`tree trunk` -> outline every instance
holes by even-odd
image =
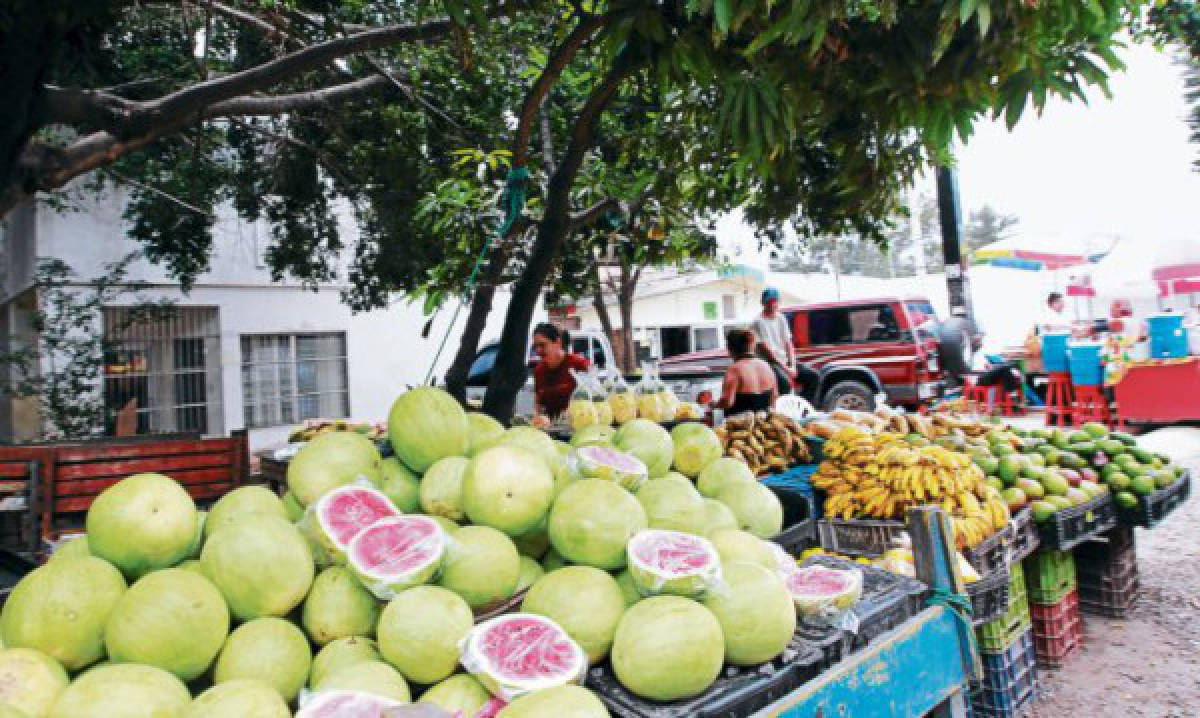
[[[621,283],[618,293],[618,301],[622,324],[621,332],[624,360],[623,372],[627,374],[635,373],[637,366],[637,360],[636,351],[633,339],[633,303],[637,281],[637,277],[631,275],[627,267],[622,262],[621,271]]]
[[[581,109],[571,130],[570,139],[562,159],[548,183],[544,216],[538,227],[537,236],[523,272],[514,285],[497,356],[492,372],[484,404],[484,411],[503,423],[509,423],[514,412],[516,397],[527,378],[526,355],[530,322],[547,277],[571,228],[570,215],[570,192],[587,150],[592,146],[599,117],[612,99],[623,80],[634,73],[643,63],[632,55],[633,49],[627,49],[618,56],[600,84],[594,89]]]
[[[447,391],[461,403],[465,404],[468,373],[477,353],[480,340],[490,314],[496,288],[502,277],[504,268],[508,260],[508,251],[500,246],[493,249],[483,276],[472,297],[470,309],[455,357],[447,372],[445,380]]]
[[[624,359],[616,348],[616,342],[617,338],[613,328],[612,321],[603,297],[603,285],[599,270],[599,264],[595,263],[592,267],[592,273],[593,293],[592,302],[604,334],[614,346],[614,353],[617,353],[617,369],[623,371]]]

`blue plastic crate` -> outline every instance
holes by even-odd
[[[1004,652],[980,652],[983,670],[982,681],[971,685],[971,704],[973,715],[991,718],[1008,718],[1021,714],[1036,695],[1037,681],[1036,655],[1031,629],[1027,631]]]
[[[784,505],[785,519],[784,525],[788,526],[802,520],[822,517],[822,502],[818,500],[810,479],[817,472],[818,464],[804,464],[779,474],[764,477],[760,482],[775,493]],[[809,514],[803,516],[789,515],[789,501],[794,497],[801,497],[807,501]]]
[[[1182,358],[1188,356],[1188,336],[1183,327],[1183,316],[1179,314],[1155,314],[1147,317],[1147,323],[1150,355],[1153,358]]]
[[[1042,335],[1041,340],[1042,360],[1046,372],[1064,373],[1068,371],[1067,358],[1067,342],[1071,334],[1063,333],[1049,332]]]
[[[1079,386],[1100,386],[1103,380],[1103,365],[1101,357],[1102,345],[1097,342],[1073,342],[1068,346],[1067,355],[1072,384]]]

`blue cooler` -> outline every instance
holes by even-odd
[[[1096,342],[1070,342],[1067,353],[1069,370],[1073,384],[1077,386],[1085,386],[1098,387],[1103,383],[1103,367],[1101,356],[1103,344]]]
[[[1068,371],[1067,352],[1067,342],[1069,338],[1069,333],[1048,332],[1041,335],[1041,342],[1042,360],[1044,368],[1047,373],[1064,373]]]
[[[1186,332],[1183,328],[1183,316],[1179,314],[1169,313],[1154,315],[1147,317],[1150,352],[1150,357],[1158,359],[1165,358],[1182,358],[1188,356],[1188,337]]]

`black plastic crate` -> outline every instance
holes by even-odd
[[[641,698],[628,691],[617,679],[608,660],[591,668],[586,675],[585,685],[600,697],[612,715],[627,718],[681,718],[685,716],[696,716],[704,718],[738,718],[761,710],[817,675],[820,669],[820,653],[808,646],[789,646],[782,655],[772,661],[753,667],[724,666],[719,677],[707,690],[694,697],[665,703]]]
[[[1008,551],[1012,538],[1012,532],[1010,526],[1006,526],[1002,529],[994,533],[975,547],[963,549],[962,553],[966,559],[976,570],[982,576],[1008,565]]]
[[[822,548],[834,552],[859,557],[876,558],[897,545],[901,535],[906,533],[906,524],[898,521],[843,519],[823,519],[818,522],[818,534]]]
[[[1117,521],[1116,506],[1110,494],[1105,494],[1073,508],[1056,511],[1045,521],[1038,525],[1041,547],[1058,550],[1070,550],[1083,541],[1116,527]]]
[[[1031,630],[1027,632],[1007,650],[999,653],[980,653],[983,670],[982,681],[971,686],[971,706],[973,715],[1006,718],[1021,715],[1035,697],[1037,688],[1036,654]]]
[[[779,545],[788,553],[793,556],[798,556],[804,551],[818,546],[816,520],[811,520],[802,521],[788,527],[770,540]]]
[[[822,672],[840,661],[852,652],[852,636],[839,628],[831,626],[816,626],[798,622],[790,647],[800,655],[812,649],[819,653],[818,672]]]
[[[1105,585],[1113,583],[1115,579],[1123,580],[1128,574],[1136,573],[1137,567],[1136,545],[1133,536],[1133,528],[1126,526],[1121,526],[1100,537],[1081,543],[1074,551],[1078,584],[1084,583]]]
[[[1190,497],[1191,479],[1190,471],[1185,471],[1182,476],[1169,486],[1155,491],[1147,496],[1138,496],[1138,505],[1133,508],[1120,510],[1121,521],[1130,525],[1151,528],[1155,526]]]
[[[1081,581],[1078,588],[1079,604],[1081,612],[1115,618],[1126,618],[1132,610],[1136,602],[1140,581],[1135,566],[1135,570],[1120,578],[1101,585],[1092,584]]]
[[[966,586],[968,595],[972,605],[972,624],[977,627],[1004,616],[1008,610],[1010,583],[1010,575],[1007,565],[1002,570],[996,571]]]
[[[1036,551],[1040,544],[1040,538],[1037,527],[1033,521],[1032,510],[1027,506],[1016,513],[1013,517],[1010,526],[1010,533],[1011,541],[1008,547],[1007,564],[1018,563]]]

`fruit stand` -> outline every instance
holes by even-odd
[[[577,427],[565,443],[530,425],[506,428],[482,414],[466,413],[445,393],[425,386],[398,397],[388,424],[386,457],[364,432],[334,429],[307,437],[283,467],[285,494],[258,485],[236,487],[200,510],[188,484],[157,472],[107,479],[83,505],[87,535],[58,544],[47,562],[20,580],[0,611],[0,679],[0,706],[16,700],[27,715],[125,717],[129,705],[211,708],[213,715],[376,716],[417,699],[463,715],[514,718],[560,715],[636,717],[871,714],[884,704],[892,714],[994,715],[1032,699],[1034,661],[1062,663],[1080,642],[1081,611],[1125,611],[1137,584],[1131,534],[1117,533],[1128,522],[1152,525],[1188,496],[1191,479],[1123,435],[1086,427],[1078,434],[1038,436],[969,418],[844,415],[809,427],[772,414],[737,418],[713,429],[695,421],[665,426],[645,418]],[[1035,486],[1061,502],[1030,500]],[[1119,512],[1109,493],[1130,495]],[[10,685],[35,686],[17,696]]]
[[[1124,422],[1147,423],[1169,423],[1200,420],[1200,357],[1189,357],[1185,359],[1151,360],[1134,363],[1127,367],[1120,379],[1112,385],[1119,418]]]

